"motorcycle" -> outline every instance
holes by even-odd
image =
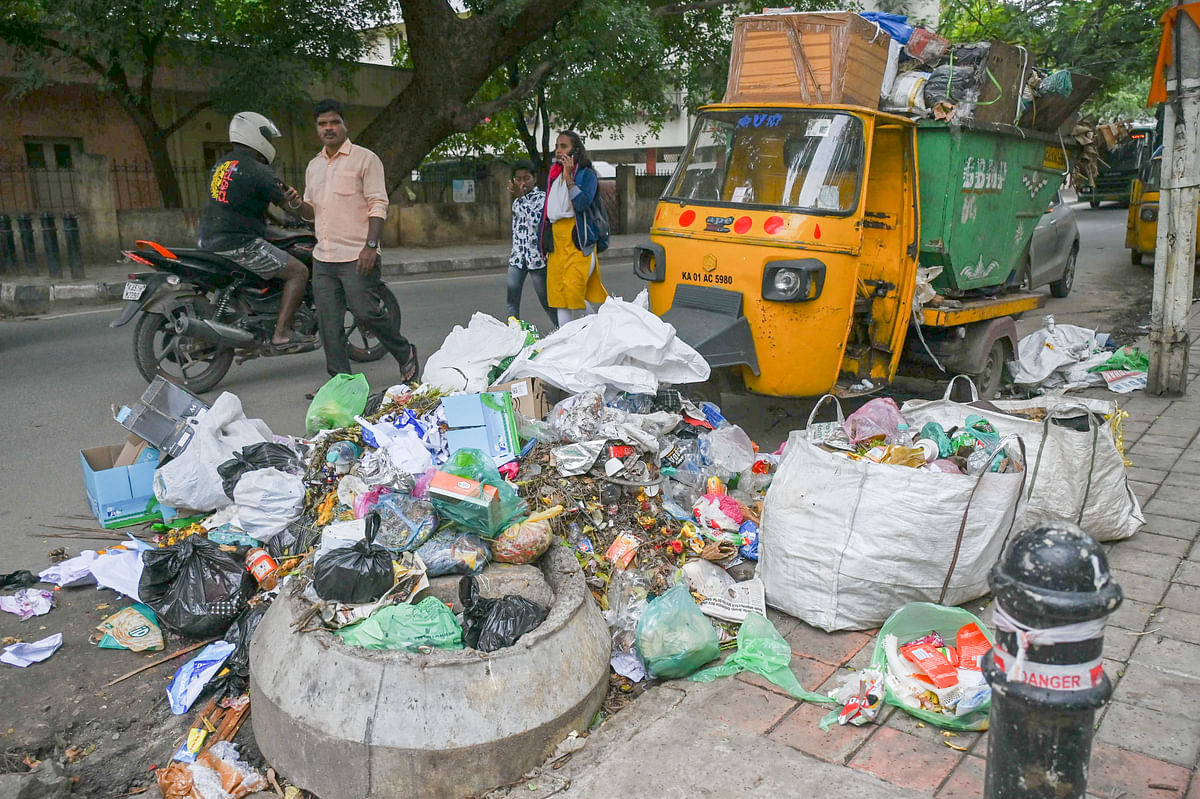
[[[256,358],[312,352],[321,346],[311,280],[296,314],[293,328],[302,334],[318,336],[317,341],[281,352],[272,350],[270,343],[280,308],[283,282],[267,280],[219,255],[199,249],[166,247],[153,241],[139,240],[134,250],[123,251],[128,260],[156,271],[130,274],[122,295],[125,305],[110,327],[122,327],[140,313],[134,332],[134,356],[139,373],[148,381],[160,375],[197,395],[215,389],[233,364]],[[291,229],[269,225],[264,239],[300,260],[311,270],[315,236],[309,228]],[[343,331],[349,357],[356,362],[372,362],[387,354],[383,345],[348,313]],[[383,298],[389,312],[399,314],[398,300],[387,290]]]

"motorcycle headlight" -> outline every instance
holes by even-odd
[[[1140,214],[1140,218],[1144,221],[1149,222],[1153,222],[1157,221],[1158,215],[1158,207],[1155,205],[1147,205],[1142,207]]]

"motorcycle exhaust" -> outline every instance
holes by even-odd
[[[241,328],[211,320],[197,318],[189,315],[178,317],[175,321],[175,331],[178,335],[192,337],[224,346],[239,348],[255,345],[257,341],[253,334]]]

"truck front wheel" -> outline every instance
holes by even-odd
[[[1003,379],[1006,356],[1006,349],[1004,341],[998,339],[992,342],[979,372],[970,375],[975,383],[982,399],[987,400],[993,399],[998,395]]]

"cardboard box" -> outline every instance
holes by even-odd
[[[179,455],[191,441],[194,425],[209,408],[207,404],[185,390],[159,376],[153,380],[138,402],[131,407],[125,406],[114,412],[114,418],[125,428],[172,457]]]
[[[441,402],[449,429],[446,433],[447,444],[451,453],[464,448],[474,448],[490,454],[498,466],[516,459],[520,449],[511,395],[505,391],[479,393],[445,397]]]
[[[464,506],[473,513],[478,513],[481,521],[486,520],[487,529],[494,529],[499,522],[499,507],[498,490],[493,486],[485,485],[473,480],[437,470],[430,483],[429,490],[431,497],[443,503]]]
[[[879,107],[880,94],[888,62],[890,37],[873,23],[852,12],[813,12],[764,14],[741,16],[735,22],[729,74],[724,99],[726,103],[759,103],[788,102],[856,105],[873,109]]]
[[[105,446],[82,450],[80,454],[83,479],[91,511],[105,529],[121,527],[161,518],[153,488],[153,478],[161,457],[160,451],[135,436],[129,436],[123,445]]]
[[[529,419],[542,420],[550,412],[552,405],[549,400],[546,384],[538,378],[525,378],[489,387],[490,392],[507,391],[511,396],[514,410]]]

